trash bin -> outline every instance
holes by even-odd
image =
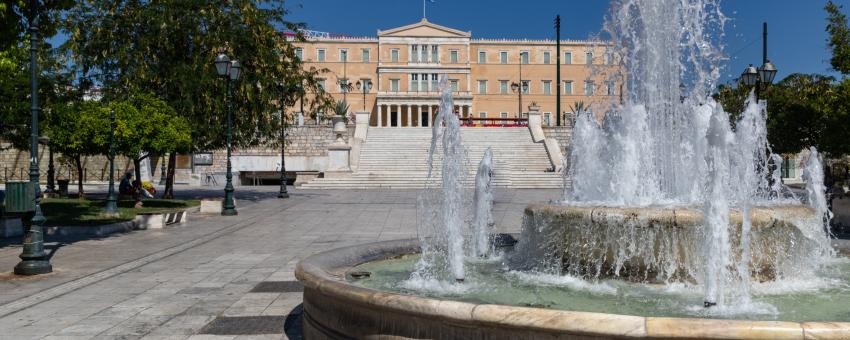
[[[13,182],[6,182],[5,205],[5,213],[22,213],[33,212],[35,209],[35,204],[36,184],[28,181],[17,181]]]
[[[68,196],[68,189],[70,181],[71,180],[65,179],[61,179],[57,181],[58,185],[58,193],[59,197],[63,197],[63,198]]]

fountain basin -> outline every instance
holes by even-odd
[[[374,243],[337,249],[311,256],[298,263],[295,274],[304,285],[304,336],[309,339],[543,339],[570,338],[618,339],[631,338],[700,339],[850,339],[850,322],[807,322],[761,321],[637,316],[474,303],[401,294],[358,286],[346,280],[346,273],[361,264],[389,259],[419,252],[418,240],[400,240]]]
[[[665,208],[627,208],[592,206],[571,206],[548,204],[533,204],[526,207],[522,238],[526,246],[521,257],[530,263],[519,265],[547,271],[561,272],[583,277],[600,278],[615,277],[631,281],[664,283],[675,282],[699,283],[706,260],[704,244],[703,214],[701,210],[687,207]],[[749,271],[753,280],[764,282],[799,273],[813,267],[808,261],[824,250],[823,233],[817,230],[822,224],[817,218],[813,209],[801,204],[750,208],[751,230],[750,234]],[[742,214],[740,210],[732,209],[729,220],[731,252],[732,258],[736,264],[742,257],[741,245]]]

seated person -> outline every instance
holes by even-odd
[[[133,173],[128,170],[122,178],[119,185],[119,195],[133,195],[135,190],[132,183]]]

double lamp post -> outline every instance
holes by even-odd
[[[232,141],[232,81],[238,80],[241,74],[241,66],[237,60],[232,60],[225,54],[223,53],[218,55],[215,61],[215,67],[218,75],[226,80],[227,93],[226,97],[227,131],[227,139],[226,143],[227,149],[226,182],[224,191],[225,195],[221,214],[227,216],[233,216],[238,214],[235,207],[233,195],[234,189],[232,182],[232,168],[231,163]]]

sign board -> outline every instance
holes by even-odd
[[[208,166],[213,165],[213,153],[209,152],[201,152],[199,153],[194,153],[193,156],[193,164],[196,166]]]

